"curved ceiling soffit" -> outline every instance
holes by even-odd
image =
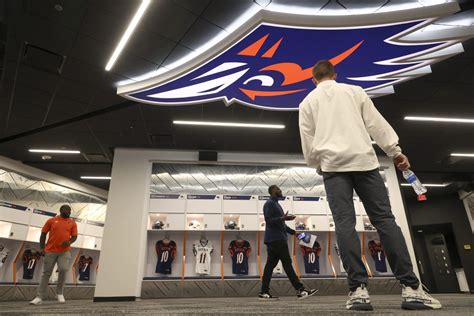
[[[429,7],[380,13],[343,16],[328,16],[301,15],[261,10],[250,16],[234,31],[225,37],[208,42],[207,48],[186,57],[185,62],[170,69],[160,69],[150,78],[118,87],[117,94],[142,103],[161,105],[189,105],[222,100],[228,105],[235,101],[248,106],[270,110],[297,110],[300,102],[315,87],[311,80],[311,68],[317,60],[328,59],[337,66],[338,81],[361,86],[373,97],[394,93],[393,85],[430,73],[430,65],[463,52],[462,41],[474,36],[474,25],[454,25],[451,15],[459,10],[457,3],[451,2]],[[450,15],[451,25],[441,25],[435,21]]]

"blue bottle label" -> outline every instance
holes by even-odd
[[[406,179],[409,184],[410,182],[410,184],[416,181],[417,178],[416,177],[413,173],[412,175],[411,175]]]

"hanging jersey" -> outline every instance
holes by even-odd
[[[86,256],[82,255],[79,259],[78,265],[79,279],[81,281],[89,281],[90,279],[90,272],[91,266],[93,263],[93,258],[89,256]]]
[[[28,249],[24,251],[23,256],[23,279],[33,279],[35,268],[37,264],[37,263],[40,259],[40,255],[36,251],[29,249]]]
[[[193,245],[193,252],[196,258],[196,262],[195,271],[196,274],[205,275],[210,275],[211,259],[211,255],[213,251],[213,247],[211,243],[207,240],[204,241],[195,241]]]
[[[321,252],[321,248],[319,243],[315,240],[313,247],[311,247],[301,246],[301,248],[304,260],[305,268],[305,273],[312,274],[320,274],[319,257]]]
[[[274,267],[273,274],[281,274],[283,273],[283,269],[281,261],[279,261],[275,268]]]
[[[387,272],[387,267],[385,257],[385,253],[382,245],[380,241],[378,240],[372,240],[368,242],[368,247],[375,264],[375,267],[376,271],[381,272]]]
[[[156,273],[165,274],[172,274],[172,263],[177,251],[177,246],[175,242],[171,240],[167,240],[167,244],[164,240],[160,240],[156,242],[155,248],[157,255],[157,263],[155,271]]]
[[[251,247],[249,242],[245,240],[233,240],[229,245],[228,249],[232,258],[232,273],[235,274],[248,275],[248,259],[251,251]]]
[[[0,245],[0,269],[3,266],[7,259],[10,252],[10,250],[2,245]]]

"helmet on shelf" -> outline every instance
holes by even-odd
[[[364,222],[364,230],[369,231],[374,231],[377,229],[369,222]]]
[[[191,229],[199,229],[201,226],[200,222],[196,220],[191,220],[188,224],[188,228]]]
[[[154,222],[152,226],[152,229],[164,229],[164,225],[165,225],[163,221],[162,220],[158,220]]]
[[[238,224],[237,222],[233,220],[230,220],[225,223],[224,228],[227,230],[234,230],[239,229]]]
[[[296,222],[295,226],[296,230],[306,230],[307,228],[305,223],[301,221],[297,221],[299,222]]]

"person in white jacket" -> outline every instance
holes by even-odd
[[[371,137],[377,144],[394,162],[399,170],[407,170],[410,166],[408,159],[402,152],[398,144],[398,135],[378,111],[369,97],[361,87],[337,82],[335,68],[328,60],[322,60],[313,67],[313,81],[317,87],[306,96],[299,106],[299,124],[303,155],[308,166],[315,168],[322,174],[329,205],[334,218],[337,240],[343,265],[348,274],[349,298],[345,307],[350,310],[373,310],[367,288],[368,275],[361,258],[361,249],[359,237],[355,229],[356,221],[353,199],[354,189],[361,199],[371,222],[377,230],[386,252],[388,260],[394,274],[402,285],[402,309],[436,309],[441,308],[440,302],[424,291],[422,286],[414,273],[404,237],[393,216],[385,184],[378,170],[379,166],[378,159],[371,143]]]

